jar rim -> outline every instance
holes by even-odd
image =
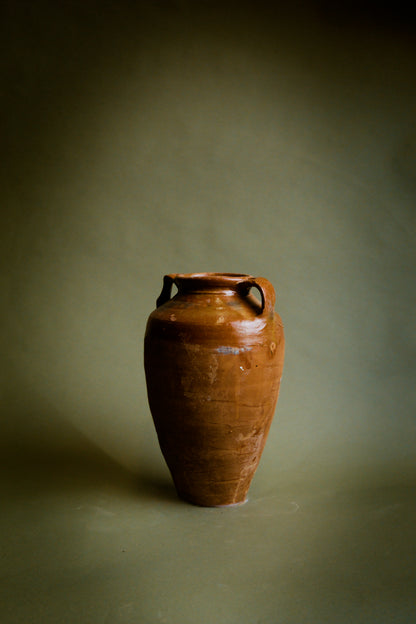
[[[231,281],[236,282],[243,280],[250,279],[252,276],[248,274],[240,273],[232,273],[210,272],[201,272],[199,273],[181,273],[175,274],[175,280],[189,279],[198,280],[223,279],[226,281]]]
[[[200,289],[204,290],[214,288],[235,290],[240,285],[249,282],[253,279],[251,275],[242,273],[200,272],[202,273],[181,273],[172,275],[173,281],[179,289],[191,290]]]

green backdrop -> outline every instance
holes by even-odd
[[[146,321],[160,291],[163,273],[205,271],[244,272],[269,278],[275,286],[286,333],[286,362],[280,398],[268,442],[251,490],[252,498],[309,488],[317,490],[414,485],[416,474],[415,375],[416,157],[416,48],[411,14],[355,3],[336,10],[322,2],[289,8],[269,3],[179,2],[6,2],[2,9],[3,70],[1,204],[3,401],[1,447],[14,484],[21,473],[35,473],[46,464],[42,483],[52,476],[104,465],[136,475],[137,483],[169,493],[170,481],[159,450],[147,403],[142,362],[142,344]],[[189,621],[172,611],[159,621]],[[200,603],[213,604],[209,588]],[[144,623],[147,606],[134,613]],[[221,622],[234,620],[225,606]],[[271,611],[262,622],[293,621],[274,619]],[[249,608],[246,622],[257,621]],[[111,621],[125,621],[119,611]],[[295,613],[293,622],[308,621]],[[244,622],[244,609],[234,621]]]

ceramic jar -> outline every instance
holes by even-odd
[[[162,453],[170,470],[178,495],[189,502],[204,506],[226,506],[245,502],[250,484],[262,454],[277,402],[284,360],[284,335],[281,319],[274,310],[275,300],[274,289],[268,280],[243,274],[196,273],[165,275],[162,292],[157,301],[157,307],[150,315],[146,328],[144,358],[149,403]],[[172,284],[177,286],[178,293],[171,298]],[[261,300],[250,293],[252,287],[258,291]]]

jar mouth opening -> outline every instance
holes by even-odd
[[[179,290],[194,291],[218,289],[234,291],[242,284],[246,283],[253,279],[249,274],[237,273],[202,272],[200,273],[186,273],[172,275],[173,280]]]

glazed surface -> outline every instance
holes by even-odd
[[[250,294],[247,285],[238,287],[247,276],[226,276],[222,283],[219,275],[207,283],[197,278],[191,287],[192,277],[186,276],[183,283],[178,279],[179,290],[176,296],[162,304],[149,317],[145,340],[145,365],[149,402],[162,452],[169,467],[180,497],[202,505],[226,505],[244,502],[251,481],[261,456],[275,409],[283,367],[284,339],[281,319],[275,312],[263,309],[257,298]]]

